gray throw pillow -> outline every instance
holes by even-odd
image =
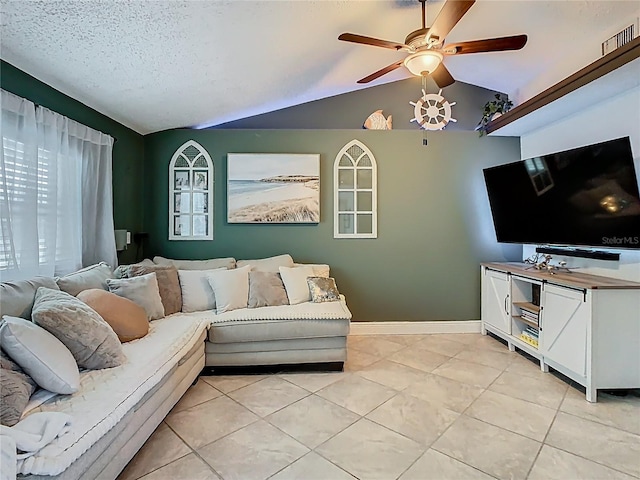
[[[308,277],[307,280],[311,297],[311,301],[315,303],[331,302],[340,300],[339,293],[333,278],[319,277]]]
[[[116,279],[108,279],[107,284],[110,292],[130,300],[143,307],[147,315],[148,321],[165,317],[164,307],[160,296],[156,272],[130,278]]]
[[[115,367],[121,365],[126,359],[120,342],[115,332],[96,312],[80,300],[62,291],[57,291],[41,287],[36,293],[32,316],[33,322],[48,331],[61,341],[69,350],[80,367],[90,369],[99,369]]]
[[[8,369],[0,368],[0,424],[7,426],[12,426],[18,423],[29,401],[30,397],[35,390],[35,384],[26,374],[16,371]]]
[[[154,265],[150,266],[144,265],[131,265],[123,267],[119,267],[121,270],[122,278],[128,278],[146,275],[153,272],[156,276],[160,296],[164,309],[164,315],[169,315],[175,313],[180,312],[182,308],[182,294],[178,275],[178,271],[174,266]]]
[[[248,308],[255,308],[269,306],[288,305],[289,302],[283,282],[279,273],[275,273],[256,271],[251,271],[249,274],[249,293]]]
[[[84,290],[96,288],[107,290],[106,280],[113,277],[113,273],[110,266],[104,262],[99,263],[82,269],[64,276],[56,278],[56,282],[60,290],[68,293],[74,297],[79,293]]]

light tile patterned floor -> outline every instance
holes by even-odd
[[[118,480],[144,479],[305,480],[379,479],[384,480],[456,480],[467,479],[592,480],[640,478],[640,391],[631,391],[625,398],[600,393],[598,404],[586,403],[582,389],[559,375],[541,373],[537,363],[517,353],[508,352],[506,346],[494,337],[469,334],[372,336],[349,336],[347,361],[344,372],[200,377],[125,469]]]

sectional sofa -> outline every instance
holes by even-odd
[[[94,370],[80,370],[79,391],[69,395],[54,395],[41,388],[33,394],[21,419],[37,413],[60,412],[70,414],[71,421],[64,433],[34,454],[17,460],[17,473],[27,478],[72,479],[115,478],[126,465],[206,366],[213,369],[254,365],[321,364],[339,369],[346,358],[346,340],[351,316],[343,296],[339,295],[332,301],[311,302],[307,300],[292,304],[268,305],[271,289],[260,292],[241,285],[247,271],[256,272],[250,278],[272,279],[282,266],[285,278],[290,273],[322,279],[330,277],[327,265],[297,265],[287,255],[267,259],[240,261],[233,259],[216,259],[205,261],[179,261],[159,257],[139,263],[138,273],[148,271],[178,271],[187,311],[212,300],[188,289],[193,285],[204,292],[206,275],[218,276],[223,289],[212,290],[219,304],[212,309],[177,312],[149,321],[149,332],[143,337],[121,344],[127,361],[118,367]],[[103,264],[57,279],[41,277],[25,281],[1,284],[0,315],[30,320],[35,296],[39,288],[62,290],[74,295],[86,289],[106,289],[118,284],[118,277],[129,278],[135,268],[122,266],[113,271]],[[246,305],[220,312],[217,307],[229,305],[237,295],[236,289],[247,290]],[[0,344],[9,335],[4,323],[0,328]],[[160,273],[151,275],[157,279]]]

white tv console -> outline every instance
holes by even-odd
[[[617,389],[640,388],[640,283],[576,272],[558,272],[553,274],[537,270],[530,265],[519,263],[483,263],[481,267],[482,295],[481,311],[482,333],[491,332],[507,341],[509,350],[521,349],[539,360],[541,369],[547,373],[550,366],[585,387],[587,402],[597,402],[597,389]]]

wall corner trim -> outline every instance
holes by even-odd
[[[376,322],[351,322],[350,327],[350,335],[396,335],[419,334],[471,333],[481,333],[481,320],[469,320],[467,321],[398,321]]]

